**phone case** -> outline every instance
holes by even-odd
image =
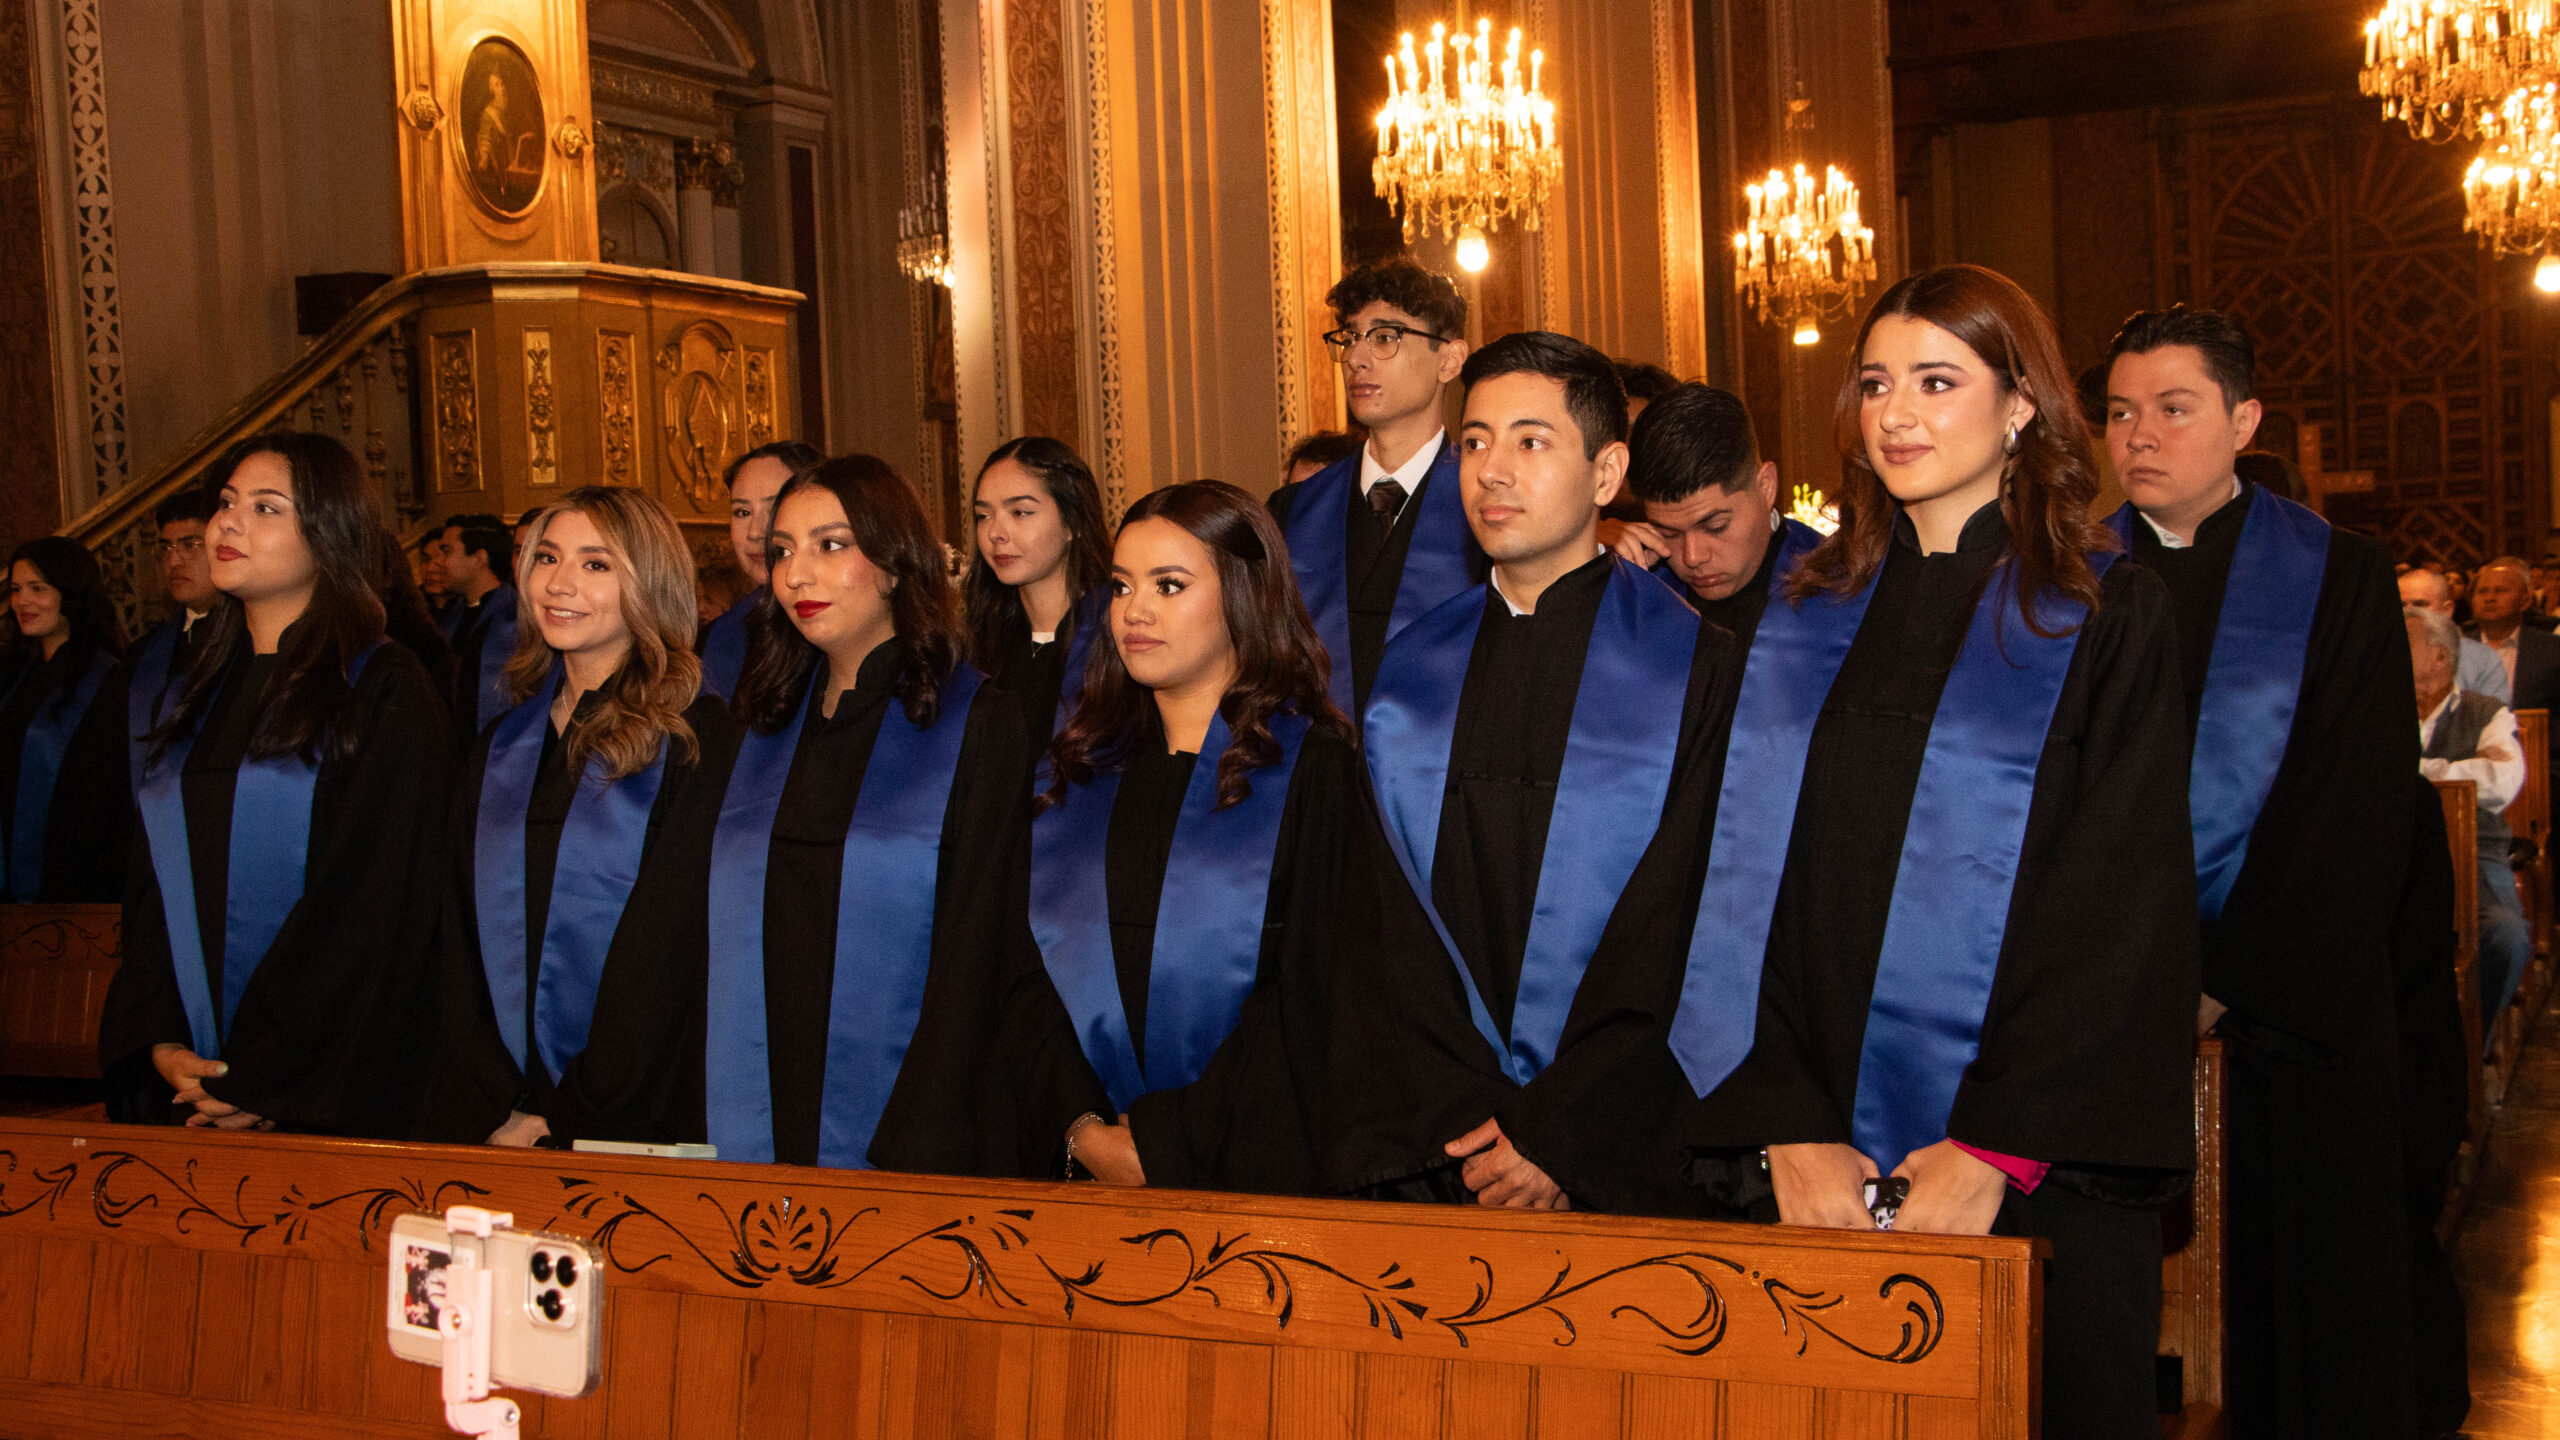
[[[386,1327],[394,1355],[423,1364],[441,1364],[443,1343],[436,1328],[456,1245],[478,1249],[477,1263],[492,1273],[491,1380],[497,1387],[563,1396],[588,1394],[600,1377],[605,1291],[601,1257],[591,1245],[576,1237],[536,1231],[499,1230],[484,1241],[468,1236],[449,1236],[440,1217],[422,1214],[399,1217],[391,1230]]]

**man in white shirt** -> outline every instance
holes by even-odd
[[[2416,690],[2422,774],[2432,781],[2471,781],[2477,785],[2480,989],[2484,1032],[2493,1025],[2513,995],[2530,955],[2530,936],[2523,919],[2508,852],[2511,835],[2502,815],[2526,783],[2526,767],[2511,710],[2495,699],[2461,690],[2454,675],[2459,636],[2449,617],[2413,603],[2406,612]]]
[[[2499,653],[2473,637],[2462,636],[2457,682],[2461,690],[2476,694],[2493,696],[2503,704],[2511,703],[2510,674]],[[2419,565],[2398,576],[2398,590],[2404,605],[2422,606],[2453,620],[2456,603],[2447,577],[2433,569]]]

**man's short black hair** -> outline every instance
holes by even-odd
[[[1583,434],[1586,458],[1594,458],[1609,444],[1627,439],[1626,396],[1615,367],[1605,354],[1577,339],[1557,333],[1539,331],[1508,334],[1470,355],[1461,372],[1461,384],[1470,390],[1483,381],[1509,374],[1535,374],[1559,381],[1564,386],[1568,411]]]
[[[217,491],[200,483],[186,487],[159,502],[154,508],[154,527],[158,528],[179,523],[209,523],[216,509],[218,498]]]
[[[2145,310],[2132,315],[2114,336],[2109,349],[2109,362],[2128,353],[2146,354],[2168,346],[2184,345],[2196,349],[2223,396],[2226,408],[2234,408],[2254,396],[2255,346],[2244,324],[2226,312],[2193,308],[2181,303],[2164,310]]]
[[[461,532],[458,539],[463,554],[481,553],[485,556],[494,574],[503,582],[512,582],[514,565],[513,528],[500,516],[493,513],[474,512],[448,516],[439,532],[458,528]]]
[[[781,461],[795,477],[825,462],[826,456],[814,446],[800,440],[779,440],[752,448],[733,459],[724,469],[722,476],[723,490],[733,490],[738,475],[747,464],[755,460],[769,458]]]
[[[1761,456],[1753,423],[1744,402],[1730,392],[1697,382],[1687,382],[1652,400],[1631,427],[1627,486],[1637,500],[1669,504],[1683,501],[1711,487],[1728,494],[1748,486],[1759,472]]]
[[[1457,338],[1464,334],[1469,305],[1449,278],[1430,270],[1407,255],[1400,254],[1359,266],[1342,277],[1326,296],[1339,325],[1347,326],[1354,315],[1373,303],[1384,302],[1423,323],[1440,337]]]
[[[1626,358],[1612,360],[1629,401],[1642,400],[1650,404],[1669,394],[1683,382],[1662,366]]]
[[[1364,442],[1360,434],[1349,431],[1324,430],[1311,433],[1298,441],[1291,449],[1284,463],[1284,469],[1293,469],[1298,465],[1312,463],[1321,466],[1329,466],[1358,454]]]

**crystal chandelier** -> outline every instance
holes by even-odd
[[[2386,0],[2380,12],[2367,21],[2365,63],[2359,78],[2361,92],[2383,100],[2385,118],[2403,121],[2423,139],[2481,138],[2499,135],[2505,100],[2515,93],[2560,79],[2560,0]]]
[[[902,272],[914,283],[956,287],[956,275],[952,263],[939,176],[929,171],[925,174],[920,202],[902,207],[899,213],[899,240],[895,256]]]
[[[1792,324],[1794,342],[1802,346],[1819,343],[1821,318],[1847,313],[1876,275],[1873,230],[1861,223],[1858,191],[1837,166],[1828,166],[1820,189],[1805,164],[1796,163],[1791,177],[1773,168],[1762,183],[1746,186],[1749,211],[1747,227],[1735,234],[1735,292],[1753,305],[1761,322],[1779,315]]]
[[[2544,251],[2560,233],[2560,113],[2560,85],[2547,83],[2511,93],[2497,108],[2497,131],[2466,170],[2462,184],[2466,208],[2465,226],[2497,255]]]
[[[1378,115],[1378,154],[1372,169],[1378,194],[1400,209],[1407,244],[1435,229],[1458,242],[1458,261],[1470,271],[1484,268],[1487,234],[1503,219],[1517,217],[1526,230],[1537,231],[1562,164],[1555,136],[1555,106],[1540,90],[1543,50],[1530,52],[1524,87],[1521,62],[1522,32],[1514,27],[1497,71],[1489,19],[1480,19],[1473,37],[1435,23],[1419,57],[1413,34],[1404,34],[1400,54],[1385,57],[1390,85],[1388,102]]]
[[[1839,527],[1840,515],[1837,504],[1826,501],[1818,490],[1807,484],[1796,484],[1787,516],[1825,536],[1835,533]]]

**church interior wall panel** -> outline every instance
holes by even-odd
[[[0,540],[12,545],[52,529],[60,520],[60,469],[64,456],[58,428],[56,360],[46,234],[45,140],[36,70],[40,53],[34,32],[35,7],[19,3],[0,5],[0,338],[0,414],[9,417],[13,441],[0,461]]]
[[[916,288],[896,268],[897,199],[906,193],[905,128],[910,104],[922,104],[902,88],[900,37],[915,30],[914,0],[832,8],[824,36],[827,74],[835,81],[833,104],[813,169],[819,314],[823,346],[818,372],[804,379],[823,390],[827,440],[832,451],[861,451],[878,455],[922,485],[931,486],[923,445],[922,336],[908,316]]]
[[[1005,0],[1016,315],[1021,362],[1022,432],[1058,438],[1072,447],[1081,444],[1071,217],[1067,184],[1070,133],[1063,0]]]

